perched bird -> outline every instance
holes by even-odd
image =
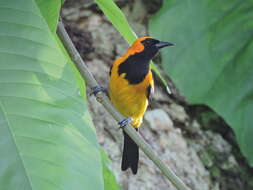
[[[113,64],[110,71],[109,89],[108,90],[110,99],[112,103],[117,109],[126,119],[121,122],[120,121],[120,125],[125,125],[131,123],[132,125],[137,131],[140,126],[142,122],[143,116],[147,108],[150,96],[154,89],[154,84],[151,70],[150,69],[150,62],[152,58],[156,55],[161,48],[168,46],[172,46],[174,44],[167,42],[162,42],[147,36],[138,39],[132,44],[123,56],[118,58]],[[139,157],[139,152],[138,147],[132,139],[123,131],[124,137],[124,143],[122,161],[121,165],[121,169],[124,171],[131,167],[133,174],[137,173]]]

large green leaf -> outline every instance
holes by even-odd
[[[67,62],[68,59],[64,56],[47,24],[41,14],[39,9],[33,0],[9,0],[0,2],[0,123],[0,150],[1,154],[0,165],[0,189],[3,190],[54,190],[58,189],[65,190],[75,189],[76,190],[90,189],[99,190],[103,189],[103,184],[102,167],[99,146],[96,139],[94,127],[91,122],[86,103],[79,91],[78,83],[70,66]]]
[[[253,167],[253,149],[251,145],[253,144],[253,58],[253,1],[227,0],[221,1],[215,0],[211,1],[205,0],[188,1],[184,0],[180,1],[171,0],[166,2],[160,12],[150,21],[150,29],[152,34],[157,37],[176,43],[175,47],[163,53],[163,65],[168,74],[170,75],[181,92],[192,103],[204,103],[208,105],[221,115],[234,130],[242,151]]]

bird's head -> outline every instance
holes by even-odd
[[[155,56],[159,51],[162,48],[167,46],[171,46],[175,45],[169,42],[163,42],[156,39],[154,39],[148,36],[146,36],[144,37],[138,38],[130,47],[128,50],[129,53],[132,54],[132,55],[137,53],[142,55],[143,58],[146,59],[150,60],[155,57]]]

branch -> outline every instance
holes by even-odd
[[[139,134],[134,129],[131,125],[126,125],[123,129],[133,140],[140,148],[153,162],[161,171],[174,186],[179,190],[190,190],[172,170],[166,166]],[[87,66],[85,64],[80,55],[73,44],[66,31],[62,22],[61,20],[58,25],[57,33],[75,65],[84,79],[87,85],[92,89],[97,86],[98,86],[98,84],[92,75],[89,71]],[[125,118],[113,107],[113,106],[108,98],[104,93],[100,92],[96,94],[96,98],[106,109],[113,117],[116,121],[120,121]]]

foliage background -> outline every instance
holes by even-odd
[[[249,145],[253,143],[253,121],[252,117],[253,111],[253,67],[252,63],[253,57],[252,50],[253,46],[252,39],[253,25],[252,27],[253,12],[248,8],[253,6],[253,1],[247,1],[243,2],[238,0],[221,2],[215,0],[211,3],[207,0],[203,1],[197,1],[189,3],[188,1],[165,1],[161,10],[150,20],[150,30],[153,35],[165,40],[171,40],[178,45],[170,51],[163,52],[163,65],[167,73],[173,80],[180,91],[187,99],[190,103],[199,104],[205,104],[209,106],[225,119],[228,124],[233,128],[242,152],[252,166],[253,164],[253,148]]]

